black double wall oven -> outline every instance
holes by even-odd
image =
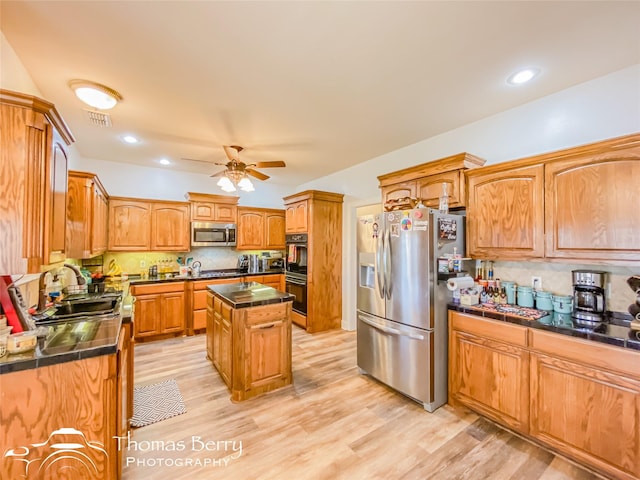
[[[295,296],[292,307],[295,312],[306,316],[307,312],[307,268],[308,236],[305,232],[300,234],[290,234],[286,235],[286,259],[285,282],[287,292]]]

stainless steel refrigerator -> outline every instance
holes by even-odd
[[[447,303],[452,298],[444,281],[438,282],[438,258],[454,252],[454,246],[460,255],[464,256],[464,215],[441,214],[434,210],[422,208],[411,210],[388,212],[358,217],[358,281],[357,364],[361,371],[422,404],[426,410],[432,412],[447,401]]]

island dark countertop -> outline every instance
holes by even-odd
[[[291,301],[296,297],[294,295],[280,291],[268,286],[255,282],[242,282],[235,283],[212,285],[207,287],[212,293],[223,301],[236,309],[273,304]]]
[[[46,336],[38,339],[38,344],[34,350],[20,354],[6,355],[0,359],[0,374],[8,373],[31,369],[103,355],[113,354],[117,353],[118,340],[123,318],[118,313],[112,314],[82,317],[44,325],[49,330]]]
[[[506,314],[493,311],[482,311],[475,308],[455,303],[450,303],[447,308],[463,313],[516,324],[524,326],[548,331],[616,346],[640,351],[640,338],[631,335],[629,324],[630,316],[614,312],[607,312],[607,322],[594,329],[581,328],[573,324],[570,318],[570,314],[557,314],[550,312],[545,316],[537,320],[530,320],[516,317]]]

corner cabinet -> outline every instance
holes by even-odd
[[[544,258],[544,165],[539,165],[517,166],[506,168],[502,166],[478,169],[467,172],[469,196],[467,210],[467,254],[476,258],[492,258],[507,259]]]
[[[108,197],[104,188],[95,174],[85,172],[69,171],[68,176],[66,256],[72,258],[89,258],[103,253],[107,250]]]
[[[550,163],[545,167],[546,225],[546,256],[552,258],[599,260],[640,261],[640,218],[638,201],[640,194],[640,135],[613,144],[608,150],[603,143],[603,152],[579,154],[577,157]]]
[[[285,212],[281,210],[246,207],[238,207],[237,242],[236,250],[254,250],[258,249],[281,250],[285,250]]]
[[[175,202],[112,197],[109,202],[109,237],[108,251],[189,251],[190,247],[189,218],[190,213],[189,204],[182,202]]]
[[[35,97],[0,89],[0,144],[0,182],[3,205],[0,219],[3,247],[0,251],[0,274],[40,273],[41,267],[65,260],[68,147],[74,140],[65,123],[52,104]]]

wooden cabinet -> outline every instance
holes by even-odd
[[[497,166],[467,171],[469,195],[467,210],[467,255],[476,258],[496,258],[517,260],[527,258],[543,258],[544,251],[544,166],[541,164],[521,166],[515,165],[508,168]]]
[[[184,282],[170,282],[157,284],[131,285],[131,293],[135,298],[134,307],[134,324],[136,341],[148,337],[171,336],[184,333],[185,324]]]
[[[130,430],[130,421],[133,415],[133,358],[132,335],[132,323],[122,323],[120,335],[118,340],[116,386],[116,435],[121,438],[125,438]],[[123,466],[123,455],[124,449],[118,449],[117,456],[117,479],[121,478],[121,474]]]
[[[66,256],[73,258],[89,258],[104,253],[107,247],[108,198],[104,188],[95,174],[83,172],[69,171],[68,178],[66,241]]]
[[[237,250],[256,250],[260,249],[281,250],[285,249],[285,214],[282,210],[266,209],[246,207],[238,207]]]
[[[285,291],[285,285],[284,274],[272,274],[268,275],[264,275],[262,280],[260,283],[271,287],[277,290],[281,291]]]
[[[108,250],[113,251],[189,251],[190,247],[189,212],[189,205],[184,202],[172,202],[112,197],[109,202],[109,241]]]
[[[608,143],[604,142],[593,152],[579,150],[569,158],[548,163],[545,167],[545,201],[546,257],[553,258],[618,261],[622,263],[630,261],[640,261],[640,215],[638,211],[638,193],[640,189],[640,135]]]
[[[307,200],[301,200],[286,204],[285,215],[285,233],[303,233],[308,231],[308,204]]]
[[[342,327],[342,210],[343,194],[310,190],[283,198],[287,214],[287,231],[290,227],[289,221],[290,207],[295,210],[304,204],[305,222],[308,235],[307,258],[307,314],[304,320],[296,316],[296,323],[305,327],[310,333]]]
[[[0,274],[39,273],[42,267],[65,259],[66,223],[66,205],[68,158],[67,148],[74,140],[66,125],[52,104],[35,97],[0,89],[0,145],[0,184],[3,203],[1,236],[3,245],[0,251]]]
[[[162,251],[186,251],[190,250],[189,205],[184,203],[153,202],[151,208],[151,250]]]
[[[449,393],[450,403],[461,403],[469,406],[489,417],[520,431],[527,432],[529,425],[529,352],[525,349],[527,340],[526,328],[508,324],[501,325],[498,333],[492,322],[477,318],[453,314],[450,318],[450,334]]]
[[[231,391],[233,401],[241,401],[278,388],[290,384],[292,380],[291,353],[291,302],[262,306],[235,309],[209,292],[207,301],[211,306],[207,323],[207,346],[213,350],[208,356]]]
[[[200,222],[237,223],[237,207],[238,197],[212,194],[205,194],[192,192],[188,192],[186,196],[190,203],[190,220]]]
[[[187,324],[187,335],[192,335],[207,328],[207,286],[216,284],[233,283],[241,281],[241,277],[237,277],[228,278],[210,279],[186,282],[185,287],[185,298],[188,300],[186,312]]]
[[[419,200],[427,207],[438,207],[443,183],[447,183],[448,202],[449,208],[465,207],[467,203],[466,189],[464,171],[484,165],[485,161],[468,153],[462,153],[387,174],[378,177],[379,185],[381,189],[383,206],[389,210],[400,205],[411,205],[410,201],[402,202],[403,199],[412,199],[414,204]]]
[[[610,478],[637,479],[640,475],[640,432],[637,427],[640,416],[640,352],[584,339],[450,311],[449,316],[449,403],[462,404],[585,465],[592,467]]]

